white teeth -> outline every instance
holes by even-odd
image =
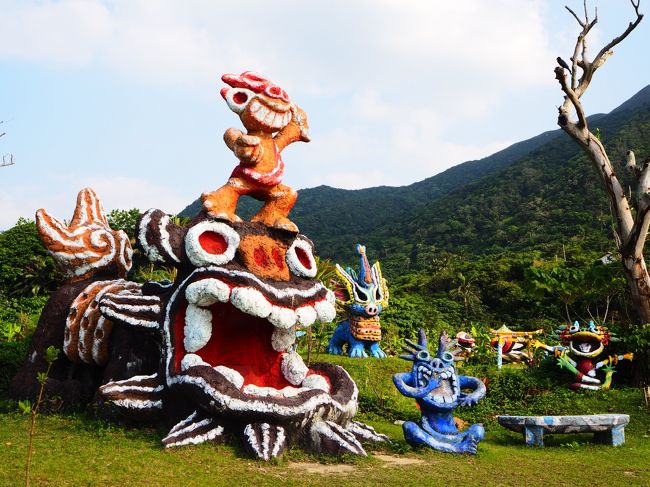
[[[322,376],[318,374],[313,374],[306,377],[301,384],[301,387],[309,389],[319,389],[324,391],[328,393],[330,392],[330,388],[329,384],[326,379]]]
[[[328,323],[334,320],[336,316],[336,310],[333,304],[326,300],[322,300],[317,302],[314,306],[317,314],[318,320],[324,323]]]
[[[287,386],[277,392],[284,397],[292,397],[296,396],[307,389],[303,388],[299,388],[288,386]]]
[[[212,314],[209,309],[201,308],[190,303],[187,308],[185,316],[184,337],[183,344],[186,352],[196,352],[205,346],[210,339],[212,328]]]
[[[297,308],[296,313],[297,321],[299,326],[306,327],[311,326],[317,318],[317,314],[312,306],[304,306]]]
[[[304,363],[302,358],[297,352],[289,352],[282,355],[281,370],[284,377],[288,382],[296,386],[301,384],[305,379],[308,372],[308,368]]]
[[[278,390],[274,388],[270,387],[263,387],[257,386],[253,384],[248,384],[241,389],[245,394],[263,397],[276,396],[280,395]]]
[[[256,100],[254,100],[252,101],[250,110],[252,113],[256,113],[261,109],[263,108],[261,104]]]
[[[336,299],[334,292],[328,289],[327,291],[326,298],[327,302],[328,302],[333,305],[335,305]]]
[[[285,329],[295,326],[296,322],[296,314],[294,310],[287,308],[277,306],[273,306],[270,314],[267,319],[276,327]]]
[[[272,310],[272,306],[266,299],[261,292],[255,289],[246,287],[236,287],[231,293],[230,302],[241,311],[256,317],[265,318],[269,316]]]
[[[212,278],[208,278],[193,283],[188,286],[185,291],[185,295],[188,302],[200,306],[209,306],[217,302],[228,302],[230,295],[230,288],[222,281]]]
[[[263,105],[259,104],[259,108],[256,110],[255,115],[257,119],[261,122],[264,122],[264,119],[268,116],[269,112],[269,110],[265,107]]]
[[[274,113],[271,111],[266,111],[263,121],[266,125],[271,126],[273,126],[272,125],[274,118]]]
[[[240,373],[233,369],[223,366],[217,366],[213,369],[220,373],[236,387],[240,390],[244,383],[244,378]]]
[[[273,349],[279,352],[283,352],[288,350],[296,341],[296,337],[295,330],[292,328],[287,329],[279,328],[275,328],[272,335],[272,345]]]
[[[277,396],[288,397],[293,397],[307,390],[306,388],[297,388],[289,386],[279,390],[271,387],[262,387],[251,384],[247,384],[242,390],[245,394],[262,397],[267,397],[272,396],[279,397]]]
[[[191,367],[201,365],[209,365],[199,356],[191,353],[184,356],[181,362],[181,371],[185,371]]]

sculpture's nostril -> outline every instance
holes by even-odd
[[[378,310],[377,306],[373,305],[367,305],[365,308],[365,313],[370,316],[372,316],[377,315],[378,311]]]

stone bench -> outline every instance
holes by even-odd
[[[615,446],[622,445],[625,441],[624,428],[629,422],[629,415],[621,414],[600,414],[596,415],[556,416],[498,416],[497,419],[500,425],[515,432],[520,432],[524,434],[526,445],[543,447],[543,436],[545,432],[562,434],[579,433],[594,433],[595,441]]]

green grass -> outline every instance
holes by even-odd
[[[465,373],[490,378],[489,395],[476,408],[458,412],[463,419],[483,422],[488,432],[475,457],[451,455],[422,449],[414,450],[404,442],[400,426],[393,424],[394,419],[418,419],[414,403],[395,392],[390,378],[393,373],[406,370],[407,363],[398,359],[376,360],[354,360],[343,357],[320,357],[343,365],[357,381],[360,391],[360,418],[394,439],[392,445],[367,447],[374,452],[369,458],[315,456],[294,447],[279,461],[265,463],[247,459],[238,447],[203,445],[164,450],[159,444],[164,432],[153,429],[128,429],[105,425],[82,415],[39,416],[33,463],[32,485],[134,485],[259,485],[411,485],[496,485],[529,486],[566,485],[605,486],[650,484],[650,410],[644,406],[640,389],[622,388],[605,393],[587,394],[575,393],[543,376],[532,376],[523,369],[511,368],[498,372],[487,369],[460,369]],[[624,445],[616,448],[592,443],[591,435],[546,435],[544,449],[524,447],[522,436],[500,428],[493,418],[501,412],[534,414],[534,407],[541,414],[624,412],[631,416]],[[29,420],[14,412],[0,413],[0,485],[22,485],[27,451]]]

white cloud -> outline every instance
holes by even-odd
[[[90,62],[110,35],[113,21],[109,11],[98,1],[65,0],[61,2],[46,2],[35,4],[24,2],[13,2],[3,5],[0,15],[0,56],[5,57],[45,62],[49,64],[85,64]]]
[[[548,46],[555,41],[543,27],[544,2],[535,0],[465,1],[428,1],[369,0],[324,2],[244,0],[238,2],[117,0],[70,0],[29,2],[7,0],[0,11],[0,61],[20,59],[49,65],[97,68],[127,83],[135,82],[149,86],[181,85],[190,97],[200,94],[214,103],[221,103],[214,95],[220,73],[251,69],[266,73],[282,84],[297,102],[308,108],[314,142],[286,159],[288,181],[300,188],[325,182],[353,187],[381,184],[406,184],[431,175],[464,160],[485,156],[509,136],[508,127],[499,128],[489,116],[496,108],[506,106],[510,95],[554,83],[550,70],[555,55]],[[141,177],[87,180],[97,188],[107,207],[142,207],[166,205],[165,211],[179,211],[188,201],[156,181],[154,172],[150,182]],[[176,162],[138,147],[137,156],[116,137],[112,151],[135,158],[130,166],[138,166],[141,160],[155,160],[157,174],[174,172]],[[468,126],[484,123],[487,129],[471,132]],[[67,199],[73,199],[77,187],[66,187]],[[515,125],[514,116],[502,117]],[[191,142],[190,134],[178,139]],[[181,117],[169,112],[170,120]]]
[[[14,225],[19,217],[33,219],[37,209],[44,208],[52,215],[62,220],[69,220],[73,213],[78,191],[85,187],[92,187],[99,197],[106,212],[115,209],[124,209],[137,208],[143,211],[149,208],[155,207],[172,214],[181,211],[193,199],[178,193],[175,189],[157,184],[150,181],[130,177],[101,175],[78,178],[64,175],[37,179],[29,185],[5,185],[0,195],[0,231],[9,228]]]

